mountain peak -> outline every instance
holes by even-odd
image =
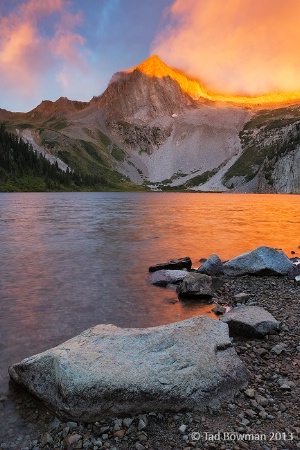
[[[169,77],[177,82],[182,90],[195,100],[201,97],[207,97],[207,93],[205,89],[200,82],[190,79],[181,71],[177,69],[170,67],[166,64],[156,55],[153,55],[138,65],[121,73],[131,73],[137,70],[142,73],[150,77],[154,77],[158,78]]]
[[[147,59],[131,70],[139,70],[145,74],[149,76],[161,77],[165,76],[169,76],[172,71],[172,69],[165,64],[157,55],[152,55]]]

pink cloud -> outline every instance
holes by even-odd
[[[60,58],[68,64],[79,67],[84,70],[86,67],[85,61],[83,55],[84,54],[78,50],[84,48],[85,40],[82,35],[73,32],[74,27],[81,22],[82,18],[80,14],[72,14],[65,12],[60,21],[56,26],[55,33],[49,44],[49,48],[53,55]]]
[[[227,0],[223,2],[208,0],[175,0],[172,6],[166,11],[167,21],[165,28],[161,31],[153,44],[152,52],[157,54],[169,64],[182,69],[191,75],[203,81],[206,86],[213,91],[227,93],[237,93],[251,95],[277,91],[289,91],[300,90],[300,61],[299,57],[300,37],[300,0]]]
[[[8,89],[13,93],[28,98],[37,94],[42,87],[46,75],[52,72],[54,81],[60,83],[59,72],[64,72],[69,68],[75,71],[86,71],[86,66],[83,53],[85,41],[81,35],[73,31],[76,25],[80,23],[81,18],[80,14],[71,14],[68,9],[70,4],[68,0],[25,0],[9,15],[0,17],[0,81],[3,89]],[[41,26],[49,20],[54,13],[56,21],[51,30],[52,35],[46,37],[41,32]],[[66,88],[65,82],[62,87]]]

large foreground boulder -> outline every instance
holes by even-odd
[[[111,325],[99,325],[86,331],[58,346],[42,353],[25,359],[9,368],[10,377],[46,403],[61,417],[81,421],[95,421],[104,417],[114,417],[120,415],[135,415],[139,413],[190,410],[204,410],[208,407],[217,408],[225,401],[230,400],[236,392],[247,385],[248,373],[232,346],[226,324],[204,316],[198,316],[181,322],[151,328],[137,329],[124,329]]]
[[[222,316],[220,320],[228,324],[230,332],[230,335],[238,335],[248,337],[254,337],[261,338],[273,331],[279,330],[280,323],[267,311],[264,308],[256,306],[235,307],[230,311]]]
[[[247,274],[260,275],[285,275],[289,273],[293,266],[292,262],[287,257],[283,252],[266,246],[261,246],[254,250],[240,255],[223,264],[223,270],[226,275],[233,276],[238,276]]]

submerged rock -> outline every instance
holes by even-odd
[[[232,398],[238,391],[247,385],[248,373],[231,344],[226,324],[204,316],[199,316],[184,321],[151,328],[137,329],[124,329],[111,325],[99,325],[84,332],[61,345],[12,365],[9,369],[10,377],[46,403],[59,416],[77,421],[93,422],[104,417],[129,416],[152,411],[156,412],[190,410],[204,410],[208,407],[217,408],[224,402]]]
[[[209,275],[219,275],[223,273],[223,265],[221,260],[218,255],[214,254],[212,254],[209,258],[209,259],[205,261],[203,265],[197,269],[197,272]]]
[[[285,275],[289,273],[293,267],[292,263],[283,252],[266,246],[261,246],[254,250],[240,255],[223,264],[223,270],[226,275],[233,276],[238,276],[247,274],[262,275]]]
[[[279,330],[280,323],[267,311],[264,308],[255,306],[243,306],[234,308],[220,318],[221,321],[227,323],[229,327],[230,335],[237,335],[249,337],[256,337],[260,338],[275,330]]]
[[[149,272],[154,272],[160,270],[169,270],[167,269],[174,270],[191,269],[192,265],[192,262],[190,257],[185,257],[183,258],[176,259],[163,263],[159,263],[149,267]]]
[[[150,274],[149,280],[151,284],[158,286],[165,287],[170,284],[176,284],[180,282],[188,275],[188,271],[178,270],[160,270],[154,272]]]
[[[181,299],[211,299],[214,295],[214,290],[213,281],[212,277],[204,274],[194,273],[189,273],[183,280],[181,284],[177,288],[178,297]]]
[[[216,305],[212,310],[216,315],[220,315],[225,313],[226,312],[226,308],[220,305]]]

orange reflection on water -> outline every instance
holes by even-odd
[[[300,196],[296,195],[251,194],[177,193],[155,193],[143,198],[143,223],[148,232],[149,237],[156,237],[155,243],[148,241],[149,247],[146,253],[153,258],[152,264],[158,260],[190,255],[195,265],[201,257],[208,257],[213,253],[217,253],[223,261],[262,245],[281,249],[290,257],[292,250],[299,251],[300,239],[299,235],[300,221],[298,212],[300,207]],[[153,219],[157,214],[159,222]],[[162,217],[162,207],[166,211]]]
[[[2,353],[2,367],[6,374],[8,365],[22,358],[57,344],[92,326],[102,323],[110,323],[125,327],[139,327],[154,326],[177,321],[202,313],[212,306],[197,302],[185,303],[177,300],[177,292],[149,285],[148,266],[171,259],[190,255],[194,268],[200,265],[199,259],[217,253],[223,261],[262,245],[282,248],[289,257],[292,250],[300,253],[299,220],[300,196],[288,195],[171,193],[43,193],[37,194],[0,194],[0,255],[3,263],[0,267],[0,322]]]

